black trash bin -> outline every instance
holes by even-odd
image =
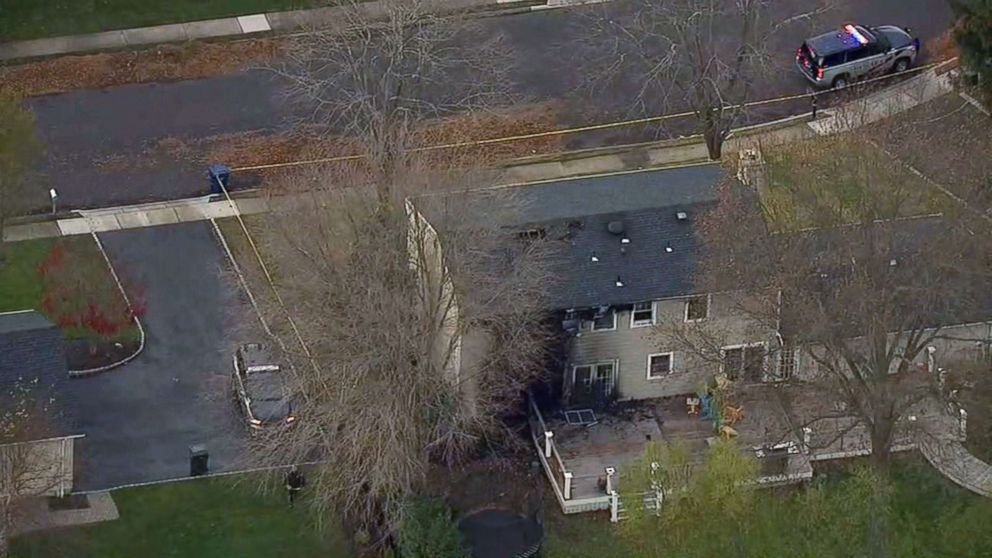
[[[228,166],[219,164],[213,164],[209,166],[208,173],[208,177],[210,181],[210,194],[223,194],[224,189],[229,189],[231,169]],[[223,186],[223,190],[221,187],[221,183]]]
[[[208,463],[209,455],[206,446],[202,444],[197,444],[189,447],[190,465],[190,476],[200,476],[206,474],[209,469]]]

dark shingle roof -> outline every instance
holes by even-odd
[[[693,223],[712,203],[698,203],[602,214],[530,225],[531,229],[544,229],[549,239],[563,238],[564,248],[554,267],[558,282],[551,296],[552,306],[557,309],[576,309],[607,305],[621,305],[693,294],[693,280],[698,248]],[[622,223],[623,233],[615,234],[608,229],[611,223]],[[685,213],[685,219],[678,219],[678,212]],[[621,242],[625,237],[630,243]],[[623,286],[617,286],[618,279]]]
[[[5,394],[16,386],[33,386],[35,397],[49,397],[58,401],[63,390],[58,387],[69,379],[62,337],[57,327],[36,311],[19,312],[0,313],[0,394]],[[69,417],[63,411],[66,405],[58,405],[60,410],[55,410],[52,418],[55,428],[65,431],[72,425]]]

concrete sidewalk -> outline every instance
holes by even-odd
[[[336,6],[312,9],[247,15],[209,20],[168,24],[155,26],[4,43],[0,44],[0,60],[22,60],[63,54],[82,53],[202,39],[247,36],[268,33],[286,33],[300,30],[327,26],[343,19],[342,12],[348,8]],[[556,5],[548,6],[544,0],[430,0],[438,13],[509,11],[516,9],[528,9],[532,6],[547,7],[565,7],[576,0],[559,0]],[[368,1],[358,5],[364,15],[373,18],[384,11],[381,1]]]

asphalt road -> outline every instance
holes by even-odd
[[[197,138],[253,130],[274,131],[285,125],[286,114],[279,84],[268,73],[255,71],[234,75],[187,82],[125,86],[103,91],[84,91],[31,99],[41,134],[48,146],[47,170],[50,185],[58,190],[63,207],[93,207],[198,195],[206,186],[205,171],[195,152],[182,153],[179,157],[165,156],[156,148],[163,140],[191,145]],[[620,85],[593,98],[584,95],[580,86],[589,70],[581,56],[571,47],[574,39],[587,31],[589,13],[603,12],[607,17],[619,16],[632,6],[629,0],[616,0],[589,7],[541,11],[486,19],[482,24],[486,33],[504,33],[515,52],[514,84],[520,96],[533,100],[563,99],[568,102],[563,124],[620,113],[635,94],[638,83],[637,76],[630,76]],[[911,27],[925,42],[947,28],[952,16],[946,0],[840,0],[844,2],[819,27],[826,30],[845,21],[897,24]],[[757,96],[764,98],[805,91],[807,83],[791,69],[794,49],[811,32],[800,25],[774,36],[771,51],[781,53],[777,69],[762,84]],[[777,5],[803,3],[808,0],[784,0]],[[49,184],[39,185],[39,194],[46,192]],[[590,117],[590,108],[600,114]]]
[[[70,380],[66,387],[78,428],[87,436],[77,444],[77,490],[97,490],[132,483],[183,477],[189,474],[188,447],[193,444],[207,444],[212,472],[242,466],[244,429],[229,393],[230,353],[241,306],[236,290],[224,277],[225,261],[208,221],[107,233],[99,235],[116,268],[146,290],[147,311],[143,321],[147,334],[145,351],[130,363],[97,376]]]

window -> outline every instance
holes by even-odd
[[[653,325],[655,321],[654,303],[652,302],[635,303],[632,310],[631,327],[638,327],[642,326]]]
[[[820,67],[831,67],[845,63],[845,52],[838,52],[830,55],[826,57]]]
[[[687,300],[685,306],[685,321],[698,321],[708,318],[710,302],[709,295],[704,296],[694,297]]]
[[[599,317],[595,317],[591,322],[591,331],[616,330],[616,316],[615,311],[611,310]]]
[[[577,393],[584,396],[601,397],[610,397],[614,389],[616,362],[605,362],[588,365],[581,365],[573,367],[573,384]]]
[[[672,373],[673,369],[673,353],[667,353],[653,354],[648,356],[648,362],[647,379],[657,379],[662,378]]]
[[[734,380],[742,379],[746,381],[757,382],[763,380],[766,350],[763,344],[732,347],[723,348],[723,372],[729,379]]]
[[[869,47],[865,46],[865,47],[858,48],[848,52],[847,55],[847,62],[851,62],[858,61],[873,55]]]
[[[790,378],[795,374],[798,360],[798,348],[786,346],[781,349],[779,356],[777,375],[774,379],[779,380],[785,380]]]

